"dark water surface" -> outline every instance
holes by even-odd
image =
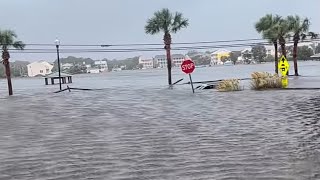
[[[15,179],[45,180],[72,179],[173,179],[190,180],[241,179],[245,180],[258,179],[292,179],[296,180],[311,179],[320,179],[320,122],[319,91],[310,90],[298,91],[248,91],[225,93],[219,93],[212,90],[199,91],[193,96],[189,86],[177,86],[171,91],[165,86],[166,73],[164,70],[120,72],[99,75],[74,77],[75,82],[71,87],[96,88],[103,88],[103,90],[66,92],[57,94],[52,93],[59,86],[43,86],[43,79],[14,79],[16,96],[10,97],[5,96],[5,81],[1,79],[0,118],[0,180]],[[221,67],[198,69],[194,76],[194,80],[209,80],[223,78],[224,73],[228,77],[248,77],[251,71],[272,69],[272,64],[251,66]],[[319,75],[312,69],[320,64],[310,62],[302,65],[301,72],[308,75]],[[177,70],[174,73],[175,79],[188,78]]]

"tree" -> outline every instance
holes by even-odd
[[[255,25],[255,29],[256,29],[258,33],[262,33],[263,38],[269,40],[269,42],[273,44],[275,49],[275,53],[274,57],[275,61],[275,73],[278,73],[278,34],[275,28],[274,27],[280,22],[281,18],[281,16],[277,15],[268,14],[263,17],[259,19],[259,20]]]
[[[195,64],[198,65],[209,65],[211,60],[209,60],[211,59],[205,56],[199,55],[195,55],[197,56],[193,56],[191,57]]]
[[[138,64],[138,68],[141,69],[143,68],[143,64]]]
[[[224,63],[230,58],[227,56],[221,56],[220,60]]]
[[[241,52],[240,52],[235,51],[231,52],[229,57],[230,59],[233,63],[235,65],[238,59],[238,58],[241,54]]]
[[[87,67],[83,65],[75,64],[77,65],[75,65],[71,67],[69,67],[71,68],[67,70],[68,73],[73,74],[77,74],[86,73]]]
[[[16,49],[23,50],[25,46],[25,44],[21,41],[16,41],[17,36],[15,32],[11,30],[0,30],[0,46],[2,49],[2,59],[3,59],[2,63],[4,64],[5,68],[6,75],[7,79],[9,95],[13,95],[12,85],[11,78],[10,65],[9,60],[10,56],[9,51],[8,51],[10,47],[12,47]]]
[[[277,24],[272,28],[274,28],[276,33],[277,33],[278,40],[281,48],[282,54],[282,55],[286,57],[286,38],[290,37],[289,33],[290,31],[290,26],[288,21],[284,19],[281,19],[278,24]]]
[[[152,35],[160,33],[158,32],[162,32],[164,33],[164,37],[163,38],[167,57],[168,79],[168,84],[172,86],[171,70],[172,66],[171,57],[171,41],[172,43],[171,33],[177,33],[180,29],[185,28],[189,25],[189,23],[188,19],[184,18],[182,14],[182,13],[177,12],[174,14],[169,11],[170,10],[165,8],[161,10],[156,12],[155,12],[153,17],[147,20],[147,25],[146,23],[145,30],[146,34],[150,34]]]
[[[297,50],[297,59],[302,60],[309,60],[312,55],[314,54],[312,49],[307,46],[301,46],[303,47],[298,47]]]
[[[274,61],[274,57],[271,55],[267,55],[265,59],[265,62],[273,62]]]
[[[187,54],[190,58],[191,57],[195,56],[199,54],[198,51],[194,50],[191,50],[187,52]]]
[[[317,37],[317,35],[316,34],[312,32],[308,32],[309,30],[310,22],[308,18],[306,18],[302,20],[301,19],[298,15],[294,16],[289,16],[288,15],[287,20],[289,24],[289,28],[292,33],[293,37],[294,44],[293,49],[293,56],[295,76],[299,76],[298,71],[297,58],[298,44],[300,40],[304,40],[307,36],[307,32],[311,37],[312,39]]]
[[[267,54],[266,55],[266,50],[265,46],[261,45],[257,45],[253,47],[252,48],[252,53],[253,59],[257,61],[257,62],[261,62],[264,61],[265,58]]]
[[[250,64],[251,62],[252,57],[252,53],[248,50],[245,50],[242,55],[243,59],[244,59],[244,63]]]

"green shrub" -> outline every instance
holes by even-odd
[[[251,88],[255,90],[269,89],[276,88],[282,88],[282,78],[277,75],[279,74],[275,74],[273,75],[269,73],[265,72],[255,72],[251,74],[252,77]]]
[[[234,91],[238,91],[242,90],[240,86],[240,80],[236,79],[227,79],[229,80],[224,80],[218,83],[217,87],[216,89],[221,92]]]

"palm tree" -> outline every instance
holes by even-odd
[[[171,33],[177,33],[180,29],[185,28],[189,25],[188,19],[184,18],[182,14],[182,13],[177,12],[174,14],[169,11],[170,10],[165,8],[161,10],[156,12],[155,12],[153,17],[147,20],[147,23],[145,27],[145,32],[148,34],[152,34],[152,35],[160,33],[158,32],[163,32],[164,34],[163,41],[164,39],[164,48],[166,51],[167,60],[168,76],[168,82],[170,86],[172,85],[171,70],[172,65],[171,64],[171,51],[170,53],[172,40],[171,37]]]
[[[12,95],[13,93],[12,89],[11,76],[9,60],[10,56],[8,49],[10,47],[14,47],[12,48],[23,50],[25,46],[25,44],[21,41],[16,41],[17,36],[15,32],[11,30],[0,30],[0,46],[2,49],[2,59],[3,59],[2,63],[4,64],[5,68],[6,75],[8,84],[9,95]]]
[[[290,27],[288,21],[284,19],[281,19],[278,24],[273,27],[277,33],[279,43],[281,48],[282,54],[282,55],[286,57],[287,53],[286,44],[286,39],[290,37],[289,33],[290,31]]]
[[[260,19],[255,25],[257,32],[262,33],[263,38],[269,40],[269,42],[273,44],[275,49],[275,56],[274,54],[275,62],[275,73],[278,73],[278,34],[275,28],[273,27],[275,26],[280,22],[281,18],[281,16],[277,15],[267,14],[267,15],[261,18]]]
[[[306,18],[302,20],[301,19],[298,15],[294,16],[288,16],[287,19],[288,22],[290,27],[289,27],[292,34],[294,44],[293,49],[293,54],[294,66],[295,76],[296,76],[300,75],[298,73],[297,56],[297,52],[298,46],[299,41],[302,40],[306,39],[307,35],[311,36],[312,40],[313,38],[317,38],[317,34],[316,34],[312,32],[308,32],[309,30],[310,22],[308,18]]]

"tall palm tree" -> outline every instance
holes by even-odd
[[[172,43],[171,33],[177,33],[180,29],[185,28],[189,25],[189,23],[188,19],[184,18],[182,14],[182,13],[177,12],[174,14],[169,11],[170,10],[165,8],[163,9],[155,12],[153,17],[147,20],[147,23],[145,27],[145,32],[148,34],[152,34],[152,35],[160,33],[158,32],[163,32],[164,34],[163,41],[164,39],[164,48],[166,51],[167,60],[168,76],[168,84],[172,86],[171,69],[172,65],[171,58],[171,41]]]
[[[293,54],[294,66],[295,76],[296,76],[300,75],[298,73],[297,54],[298,44],[300,40],[302,40],[306,39],[307,35],[311,35],[311,39],[316,38],[317,38],[317,34],[313,33],[314,32],[309,32],[310,22],[308,18],[303,19],[303,20],[297,15],[295,16],[288,16],[287,19],[288,22],[290,27],[289,27],[292,34],[294,44],[293,49]]]
[[[0,30],[0,46],[2,49],[2,63],[4,64],[5,68],[6,78],[7,76],[8,87],[9,95],[12,95],[13,93],[11,80],[11,76],[9,60],[10,56],[9,51],[9,47],[14,47],[12,48],[23,50],[25,46],[25,44],[21,41],[16,41],[17,36],[15,32],[11,30]]]
[[[278,35],[277,31],[273,27],[277,25],[280,21],[281,20],[281,16],[277,15],[268,14],[263,17],[259,19],[259,20],[255,25],[255,27],[258,33],[262,33],[263,38],[269,40],[269,42],[273,44],[275,49],[275,55],[274,53],[275,63],[275,73],[278,73]]]

